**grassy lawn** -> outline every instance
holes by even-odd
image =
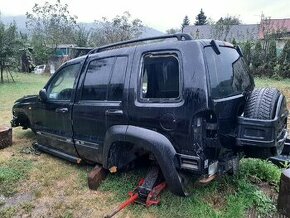
[[[0,151],[0,218],[17,216],[32,217],[101,217],[127,199],[129,190],[131,191],[147,169],[140,169],[108,176],[106,180],[97,191],[90,191],[87,186],[87,174],[93,167],[84,165],[78,166],[45,154],[38,155],[31,149],[31,145],[35,140],[34,134],[29,130],[23,130],[17,127],[13,132],[13,146]],[[226,176],[215,181],[206,186],[198,186],[191,197],[183,198],[175,196],[166,190],[162,195],[162,201],[160,206],[147,209],[138,205],[131,206],[120,213],[117,217],[187,217],[247,217],[250,213],[254,216],[275,216],[276,210],[277,191],[281,169],[265,161],[250,159],[244,159],[241,163],[240,174],[234,177]],[[0,125],[9,125],[11,117],[11,108],[14,101],[24,95],[35,94],[42,88],[49,76],[43,76],[19,73],[14,75],[16,83],[0,84]],[[277,81],[269,79],[256,79],[256,86],[273,86],[282,90],[290,103],[290,80]]]

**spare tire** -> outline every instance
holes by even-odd
[[[263,88],[259,89],[254,89],[247,100],[244,111],[244,117],[258,119],[265,120],[269,120],[274,119],[276,112],[276,106],[280,95],[280,91],[275,88]]]
[[[275,118],[278,100],[281,94],[280,91],[275,88],[262,88],[258,89],[254,89],[249,96],[246,102],[244,110],[244,117],[248,118],[264,120],[271,120]],[[260,148],[250,146],[246,146],[244,150],[246,156],[251,157],[266,159],[273,156],[277,155],[279,152],[276,147],[268,148]]]

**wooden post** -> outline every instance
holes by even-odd
[[[88,175],[88,184],[89,188],[93,190],[97,190],[97,189],[101,183],[106,177],[108,173],[108,170],[107,170],[102,167],[97,165],[93,169]]]
[[[281,213],[284,215],[289,216],[290,214],[290,169],[288,169],[283,171],[281,176],[279,193],[278,198],[278,203],[277,207],[280,213]]]
[[[2,149],[12,145],[12,128],[8,127],[0,127],[0,149]]]

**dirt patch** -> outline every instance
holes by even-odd
[[[278,197],[278,192],[275,187],[266,182],[262,182],[258,184],[257,185],[261,191],[262,191],[274,202],[276,202]]]
[[[0,204],[0,209],[4,209],[5,208],[18,206],[24,203],[30,202],[34,199],[34,195],[30,192],[25,192],[27,193],[17,194],[12,197],[5,198],[4,196],[0,196],[1,206]]]
[[[14,153],[9,151],[5,151],[8,149],[4,149],[6,150],[1,151],[0,160],[0,164],[1,164],[7,161],[13,156],[14,156]]]

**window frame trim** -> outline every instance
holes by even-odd
[[[66,100],[60,99],[47,98],[47,103],[62,103],[60,102],[67,103],[72,102],[74,99],[75,90],[77,86],[77,83],[79,79],[79,75],[82,67],[82,63],[80,60],[79,62],[67,63],[66,63],[59,68],[53,75],[49,80],[45,86],[44,89],[48,92],[48,90],[51,84],[54,80],[64,68],[66,68],[70,66],[79,64],[80,65],[78,71],[77,71],[73,86],[73,90],[72,93],[71,98]],[[48,93],[46,94],[48,95]]]
[[[176,50],[162,50],[160,51],[151,51],[145,52],[141,55],[139,71],[137,81],[137,102],[144,104],[160,104],[167,103],[165,104],[175,103],[179,103],[183,101],[183,97],[182,93],[183,87],[183,76],[182,57],[180,51]],[[142,95],[142,86],[143,78],[142,74],[144,69],[144,57],[148,55],[161,56],[172,56],[176,59],[178,63],[179,75],[179,94],[177,98],[143,98]]]
[[[80,94],[79,101],[80,103],[85,102],[121,102],[119,101],[109,101],[107,100],[108,96],[108,91],[110,82],[115,65],[118,56],[107,56],[105,57],[97,57],[93,59],[90,60],[87,65],[85,70],[83,80],[80,89]],[[113,62],[111,70],[110,69],[109,81],[106,88],[106,99],[101,100],[83,99],[82,98],[84,86],[85,81],[89,66],[91,63],[91,62],[104,59],[108,59],[109,58],[113,58]]]

